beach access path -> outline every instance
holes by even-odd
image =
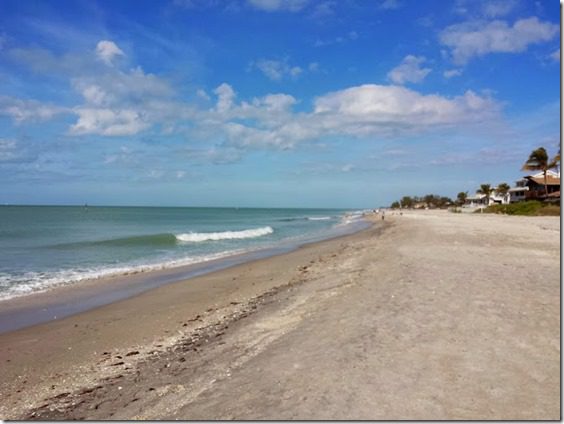
[[[377,420],[506,419],[560,420],[560,222],[558,217],[517,217],[482,214],[455,214],[443,211],[404,211],[403,215],[387,213],[385,222],[374,216],[375,227],[357,234],[310,245],[290,253],[264,259],[156,289],[138,296],[51,323],[0,335],[0,417],[35,419],[316,419]]]

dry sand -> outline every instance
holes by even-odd
[[[560,419],[560,222],[558,217],[514,217],[425,211],[386,216],[386,221],[355,235],[311,245],[291,253],[254,262],[152,290],[139,296],[54,322],[0,335],[0,418],[77,419],[361,419],[383,420],[404,419]]]

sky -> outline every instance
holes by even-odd
[[[57,204],[180,206],[373,208],[387,205],[405,195],[439,194],[455,198],[459,191],[474,193],[480,184],[511,184],[524,175],[520,169],[532,150],[543,145],[554,156],[560,145],[560,4],[554,0],[164,0],[160,1],[90,0],[23,1],[1,0],[0,5],[0,204]]]

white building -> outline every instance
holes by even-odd
[[[510,203],[526,200],[529,190],[528,183],[529,179],[540,179],[544,179],[544,174],[542,171],[538,173],[524,178],[520,180],[516,181],[516,186],[511,188],[509,191],[510,197]],[[556,179],[560,179],[560,172],[556,172],[551,170],[547,170],[547,177],[549,180]]]

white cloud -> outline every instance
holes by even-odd
[[[278,60],[260,59],[251,63],[250,68],[254,67],[261,71],[265,76],[274,81],[279,81],[286,77],[296,78],[303,73],[303,69],[298,66],[288,64],[287,60],[280,61]]]
[[[322,19],[331,16],[335,14],[336,1],[324,1],[326,2],[318,3],[316,6],[312,14],[313,17],[317,19]]]
[[[210,97],[205,90],[201,89],[199,89],[196,91],[196,95],[200,98],[206,101],[209,101],[210,99]]]
[[[201,9],[218,6],[221,2],[221,0],[173,0],[172,4],[175,6],[186,9]]]
[[[76,107],[71,111],[78,116],[77,122],[70,127],[69,133],[74,135],[95,134],[114,136],[137,134],[156,123],[162,124],[163,128],[169,126],[171,120],[176,121],[187,111],[186,105],[175,104],[172,100],[174,94],[172,89],[168,83],[152,74],[146,74],[139,66],[127,72],[121,72],[110,66],[101,73],[71,79],[71,86],[84,97],[84,104]]]
[[[22,99],[6,96],[0,96],[0,116],[7,116],[11,118],[17,123],[21,123],[25,121],[43,121],[52,119],[56,115],[70,112],[67,108],[56,106],[51,104],[47,104],[34,100]]]
[[[480,96],[469,90],[463,95],[451,99],[437,95],[424,95],[400,86],[363,85],[328,94],[315,100],[314,115],[330,117],[328,123],[340,132],[352,134],[359,134],[384,131],[391,127],[396,127],[399,131],[403,128],[422,128],[437,125],[454,125],[466,122],[475,122],[497,115],[498,105],[490,98]]]
[[[517,7],[518,3],[516,0],[489,0],[484,3],[482,7],[483,13],[486,17],[491,18],[499,17],[504,16],[510,13]]]
[[[480,125],[496,120],[499,115],[500,105],[491,98],[468,91],[463,95],[452,98],[435,95],[424,95],[400,86],[362,85],[326,94],[315,99],[313,110],[309,112],[294,113],[290,108],[297,102],[293,97],[283,94],[269,95],[259,99],[255,99],[250,103],[232,104],[229,113],[215,115],[208,120],[202,119],[210,124],[201,136],[207,137],[218,136],[218,131],[223,132],[229,145],[242,149],[253,148],[268,148],[289,149],[304,142],[313,141],[330,136],[350,136],[362,138],[376,136],[391,137],[424,132],[435,129],[480,123]]]
[[[281,112],[289,110],[297,101],[293,96],[285,94],[269,94],[263,97],[253,100],[253,105],[259,108],[263,108],[268,111],[277,112]]]
[[[400,0],[385,0],[380,3],[379,8],[385,10],[393,10],[398,9],[403,6],[402,5],[399,1]]]
[[[450,70],[444,71],[443,76],[448,79],[454,77],[463,75],[462,74],[462,70],[458,69],[454,69]]]
[[[15,140],[9,139],[0,139],[0,162],[6,162],[11,161],[17,158],[18,154],[17,153],[16,144]]]
[[[142,116],[138,111],[129,109],[122,109],[118,110],[102,108],[79,108],[74,109],[79,118],[78,122],[70,127],[69,133],[73,135],[98,134],[108,136],[120,136],[136,134],[149,127],[148,123],[144,121]]]
[[[558,62],[560,61],[560,49],[556,49],[553,53],[550,54],[550,58],[555,61]]]
[[[233,100],[235,99],[236,95],[234,91],[230,85],[225,83],[223,83],[215,89],[214,92],[218,97],[216,108],[217,112],[223,113],[227,111],[231,108],[233,104]]]
[[[103,61],[107,65],[112,65],[113,59],[117,56],[124,56],[124,52],[113,42],[108,40],[103,40],[97,43],[96,49],[96,53],[99,59]]]
[[[97,85],[85,85],[81,91],[83,96],[87,102],[96,105],[101,105],[105,103],[110,103],[113,96],[109,94]]]
[[[127,72],[122,72],[112,68],[103,73],[79,77],[72,79],[71,83],[74,89],[81,94],[89,105],[102,105],[109,106],[132,105],[139,106],[150,101],[155,99],[171,97],[174,93],[173,89],[167,82],[152,74],[146,74],[139,66]]]
[[[349,33],[345,35],[335,37],[335,38],[320,40],[322,39],[317,39],[314,44],[314,47],[323,47],[332,45],[337,44],[343,44],[351,41],[355,41],[360,37],[356,31],[349,31]]]
[[[319,71],[319,63],[315,62],[311,62],[308,66],[308,70],[311,72],[315,72]]]
[[[28,164],[37,160],[38,156],[38,150],[28,143],[23,143],[19,142],[14,139],[5,139],[0,138],[0,163],[5,164]]]
[[[242,151],[233,147],[228,146],[213,147],[208,149],[185,148],[178,152],[180,154],[192,163],[197,165],[205,163],[222,164],[227,164],[236,162],[240,160]]]
[[[247,0],[248,4],[257,9],[269,12],[284,11],[297,12],[303,9],[307,4],[310,0]]]
[[[554,38],[559,32],[558,25],[548,22],[541,22],[536,16],[525,19],[520,19],[511,26],[504,21],[497,20],[490,22],[478,21],[452,25],[443,30],[439,37],[441,43],[451,49],[451,54],[455,63],[463,65],[474,57],[496,52],[515,53],[525,51],[529,45],[548,41]]]
[[[431,72],[431,68],[421,68],[421,65],[427,60],[423,57],[417,57],[412,55],[408,55],[403,59],[402,63],[388,73],[388,78],[396,84],[404,84],[408,82],[415,83],[419,83]]]

